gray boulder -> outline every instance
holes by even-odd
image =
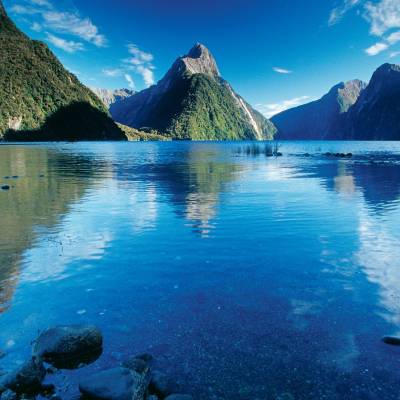
[[[1,385],[3,387],[19,394],[35,394],[40,392],[42,388],[42,382],[46,374],[46,371],[41,360],[34,357],[13,371],[7,374],[2,380]]]
[[[42,359],[58,368],[65,369],[71,369],[76,368],[82,364],[88,364],[94,361],[101,355],[103,339],[100,330],[94,326],[70,325],[72,326],[60,326],[48,329],[41,334],[34,344],[34,355],[41,357]]]
[[[118,367],[97,373],[83,380],[79,384],[79,389],[82,394],[89,399],[98,400],[144,400],[147,390],[149,380],[129,368]]]

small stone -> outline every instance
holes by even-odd
[[[189,395],[183,394],[173,394],[165,398],[165,400],[193,400],[193,397]]]
[[[126,368],[118,367],[97,373],[88,378],[82,380],[79,384],[79,389],[81,393],[89,399],[100,400],[143,400],[147,389],[147,380],[142,378],[138,373]]]
[[[1,188],[3,190],[9,190],[10,188],[10,186],[8,185],[2,185]]]
[[[103,339],[100,330],[94,326],[70,325],[72,326],[60,326],[44,331],[35,342],[34,347],[34,354],[40,357],[57,368],[66,369],[73,369],[83,364],[86,365],[96,360],[101,355]]]
[[[0,399],[1,400],[17,400],[17,395],[14,391],[7,389],[9,390],[4,391],[1,396]]]
[[[386,336],[382,338],[382,341],[387,344],[395,346],[400,346],[400,337],[392,336]]]
[[[46,374],[46,371],[41,360],[36,358],[32,358],[32,359],[26,362],[15,370],[7,374],[1,382],[1,386],[11,390],[19,394],[25,393],[28,394],[32,394],[39,393],[42,388],[42,382]]]
[[[155,394],[160,397],[164,398],[176,392],[176,385],[173,384],[167,375],[159,371],[154,371],[152,375],[149,387],[150,394]]]

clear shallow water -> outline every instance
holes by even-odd
[[[65,390],[64,399],[76,396],[75,385],[80,376],[115,365],[138,352],[149,351],[156,356],[158,365],[178,382],[183,392],[192,393],[196,399],[399,399],[400,349],[382,344],[381,336],[400,332],[400,143],[322,142],[284,142],[281,147],[284,157],[265,157],[264,144],[242,143],[95,143],[0,146],[0,183],[12,186],[9,191],[0,191],[1,232],[0,239],[0,348],[7,353],[0,366],[8,370],[30,355],[30,343],[41,329],[57,324],[94,323],[104,331],[105,349],[101,358],[89,367],[52,377]],[[354,158],[340,160],[322,155],[326,152],[353,152]]]

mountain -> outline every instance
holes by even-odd
[[[274,125],[251,107],[243,98],[236,94],[228,82],[221,77],[215,59],[207,48],[200,44],[196,44],[187,55],[177,59],[164,77],[157,84],[113,105],[110,111],[115,120],[130,127],[157,131],[165,136],[176,139],[206,140],[265,139],[272,139],[276,132]]]
[[[277,137],[279,139],[303,140],[308,139],[330,139],[341,138],[342,130],[341,122],[342,117],[357,101],[362,94],[366,87],[366,83],[359,80],[354,80],[344,83],[340,83],[335,86],[325,95],[321,99],[287,110],[276,115],[271,120],[279,130]]]
[[[392,64],[384,64],[375,71],[367,87],[363,92],[356,103],[350,108],[343,123],[343,129],[346,134],[346,138],[357,140],[400,140],[400,66]]]
[[[0,1],[0,139],[15,140],[102,140],[110,139],[117,140],[127,139],[123,133],[109,116],[105,107],[100,100],[73,75],[66,70],[44,43],[30,39],[16,27],[7,15],[1,0]]]
[[[130,89],[119,89],[113,90],[97,88],[91,88],[92,90],[100,99],[107,108],[108,110],[114,104],[121,101],[125,100],[126,98],[131,96],[135,94],[135,91]]]

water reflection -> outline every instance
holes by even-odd
[[[0,147],[0,181],[11,185],[11,189],[6,192],[0,192],[0,205],[2,224],[2,233],[0,237],[0,302],[2,311],[8,308],[20,275],[20,266],[23,252],[32,246],[36,238],[41,236],[41,230],[48,229],[56,224],[62,214],[66,214],[69,210],[71,205],[81,199],[90,182],[88,176],[92,167],[91,163],[81,157],[69,155],[43,148],[18,146],[12,147]],[[66,168],[73,179],[66,179],[62,172]],[[36,265],[38,269],[43,267],[43,263],[39,261]],[[51,267],[50,259],[47,265]]]
[[[134,187],[143,194],[143,189],[139,189],[136,182],[144,182],[147,188],[146,196],[156,198],[160,196],[167,196],[169,201],[174,205],[177,215],[185,219],[191,228],[202,237],[209,237],[215,225],[220,196],[228,184],[238,178],[243,166],[233,163],[230,159],[218,161],[218,152],[208,146],[203,150],[197,146],[183,154],[181,160],[168,163],[153,157],[151,161],[143,164],[131,164],[117,165],[117,177],[121,182],[133,181],[136,185],[130,187],[131,192],[135,193]],[[146,206],[147,214],[145,218],[154,220],[157,214],[157,206],[149,197]],[[133,202],[137,201],[137,194],[132,194]]]
[[[75,144],[68,148],[26,148],[24,158],[14,148],[1,168],[9,169],[3,175],[20,175],[9,193],[0,193],[1,207],[11,214],[6,226],[22,217],[21,223],[12,240],[0,237],[1,255],[18,260],[2,280],[4,289],[15,290],[15,283],[6,285],[12,277],[19,280],[12,307],[1,316],[0,347],[9,342],[29,344],[37,330],[48,324],[95,322],[104,332],[107,345],[102,357],[81,374],[117,365],[133,352],[151,351],[155,353],[160,368],[171,374],[182,386],[182,391],[192,392],[199,399],[330,399],[376,398],[397,399],[398,354],[380,343],[381,334],[395,332],[400,326],[398,258],[399,185],[396,162],[372,164],[358,156],[343,161],[322,156],[300,157],[283,151],[283,157],[266,157],[262,150],[237,151],[238,144],[153,143],[123,144]],[[13,347],[12,362],[24,352],[19,348]],[[20,196],[17,202],[4,203],[9,196]],[[7,167],[18,158],[20,170]]]

